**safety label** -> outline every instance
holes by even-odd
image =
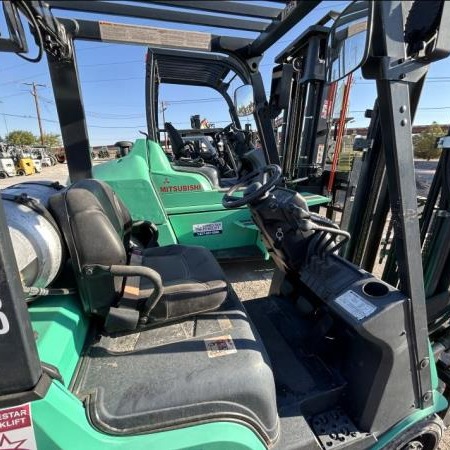
[[[222,222],[215,222],[213,223],[197,224],[193,224],[193,232],[194,236],[213,235],[217,234],[221,234],[223,231],[223,227]]]
[[[378,308],[374,305],[357,294],[353,291],[349,290],[334,300],[339,305],[351,315],[357,319],[357,320],[361,320],[370,315]]]
[[[324,155],[324,144],[319,144],[317,148],[317,154],[316,163],[318,164],[322,164]]]
[[[289,16],[296,7],[297,5],[297,0],[290,0],[285,7],[282,12],[282,20],[285,20],[286,17]]]
[[[22,405],[0,410],[0,450],[14,449],[19,450],[37,450],[35,436],[31,414],[30,404],[28,403]]]
[[[209,358],[213,358],[232,354],[237,353],[237,351],[231,335],[226,335],[203,340],[206,346],[207,352]]]
[[[186,31],[153,27],[134,25],[128,25],[104,21],[100,21],[99,24],[101,39],[105,41],[121,42],[138,43],[151,45],[157,47],[168,47],[210,51],[211,34],[202,32]]]

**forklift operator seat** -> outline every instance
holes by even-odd
[[[146,267],[158,272],[162,286],[162,295],[148,314],[149,323],[161,323],[218,308],[227,297],[228,287],[224,273],[211,253],[202,247],[194,246],[173,245],[141,249],[137,257],[130,245],[131,217],[125,205],[115,194],[110,186],[101,181],[93,179],[85,179],[75,183],[51,197],[49,201],[49,207],[62,232],[68,248],[83,307],[88,314],[107,317],[113,307],[120,306],[124,301],[133,312],[142,310],[142,304],[152,296],[157,288],[148,278],[131,273],[125,278],[102,268],[113,266],[125,267],[125,272]],[[131,288],[132,295],[126,295],[129,280],[133,281]]]
[[[172,149],[175,159],[178,159],[183,157],[187,157],[191,156],[190,153],[193,153],[193,149],[191,149],[191,144],[185,143],[182,138],[180,134],[170,122],[166,122],[164,125],[166,130],[168,134]]]

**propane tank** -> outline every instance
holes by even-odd
[[[1,194],[13,247],[19,271],[21,275],[23,286],[45,288],[55,279],[61,268],[64,255],[64,247],[61,233],[47,208],[49,197],[64,187],[56,183],[42,181],[38,182],[21,183],[2,190]]]

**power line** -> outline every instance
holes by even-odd
[[[82,48],[78,49],[76,49],[76,53],[84,51],[88,51],[100,48],[104,49],[105,47],[109,47],[113,45],[114,44],[104,43],[103,44],[95,46]]]
[[[21,92],[20,92],[12,94],[5,96],[1,96],[0,98],[3,99],[19,96],[24,95],[30,93],[27,91],[23,91]]]
[[[37,116],[27,115],[22,115],[7,113],[3,113],[2,111],[1,115],[9,117],[23,118],[26,119],[37,119]],[[49,119],[45,118],[41,118],[42,121],[59,124],[60,123],[56,120]]]

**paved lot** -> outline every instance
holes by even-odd
[[[269,290],[274,267],[272,262],[248,262],[226,263],[222,264],[227,276],[240,298],[243,300],[266,296]],[[40,180],[47,180],[58,181],[62,184],[65,184],[68,178],[67,164],[59,164],[52,167],[43,168],[42,173],[26,177],[16,177],[0,180],[0,189],[4,188],[13,184],[25,181]],[[450,450],[450,432],[447,432],[438,450]],[[432,169],[423,166],[424,173]]]

